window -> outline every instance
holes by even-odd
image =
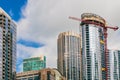
[[[47,71],[47,80],[50,80],[50,76],[51,72],[49,71]]]
[[[37,76],[34,76],[34,80],[40,80],[40,78],[37,74]]]
[[[28,80],[33,80],[33,77],[29,77]]]

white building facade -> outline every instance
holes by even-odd
[[[109,73],[108,77],[110,77],[107,79],[112,80],[120,80],[120,50],[109,50],[109,53],[108,60],[109,58],[108,62],[109,64],[108,69]]]

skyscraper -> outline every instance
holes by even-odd
[[[39,56],[41,57],[36,57],[25,59],[23,61],[23,71],[27,71],[38,70],[45,68],[46,68],[46,57],[44,56]]]
[[[108,74],[109,72],[108,76],[108,80],[120,80],[120,50],[109,50],[108,63],[109,63],[108,70],[109,71]]]
[[[105,25],[105,20],[101,17],[95,14],[89,13],[85,13],[81,15],[81,19],[84,20],[81,22],[81,26],[82,42],[82,62],[83,66],[82,64],[83,68],[82,66],[83,72],[83,80],[104,80],[106,79],[105,70],[105,60],[104,45],[104,39],[103,28],[99,26],[92,24],[85,23],[88,21],[91,23],[94,22],[97,24],[100,24]],[[84,22],[85,19],[86,22]]]
[[[59,34],[57,42],[58,48],[58,60],[57,65],[58,69],[62,74],[63,75],[66,77],[66,80],[80,80],[81,76],[81,42],[80,44],[81,39],[80,35],[74,32],[70,31],[66,32],[64,32]]]
[[[15,24],[7,13],[1,8],[0,9],[0,80],[15,80],[13,79],[14,75],[14,74],[16,70],[16,26]]]

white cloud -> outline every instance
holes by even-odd
[[[11,17],[14,15],[11,9],[9,12],[9,13]]]
[[[28,48],[21,46],[24,47],[23,51],[30,50],[25,54],[29,54],[31,56],[38,56],[41,54],[45,54],[47,58],[47,66],[50,67],[56,67],[57,59],[57,37],[60,32],[68,31],[69,30],[73,30],[77,32],[78,32],[78,30],[79,22],[71,20],[68,19],[68,16],[75,16],[80,18],[80,15],[85,12],[91,12],[99,15],[103,17],[110,23],[114,25],[118,25],[119,27],[120,15],[119,17],[120,12],[119,10],[120,6],[120,2],[119,0],[113,1],[115,0],[28,0],[26,7],[22,8],[22,13],[25,17],[20,20],[17,24],[18,24],[18,39],[22,38],[24,39],[36,41],[46,44],[44,47],[36,49],[33,48],[33,50],[28,47]],[[120,40],[120,37],[118,37],[120,33],[119,31],[115,32],[111,30],[109,32],[109,48],[113,48],[120,49],[120,43],[117,42]],[[18,50],[18,55],[19,53],[19,51],[20,47]]]

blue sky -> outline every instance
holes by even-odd
[[[27,47],[31,47],[38,48],[43,46],[45,45],[37,42],[26,40],[21,39],[17,41],[17,44],[21,44]]]
[[[16,21],[17,21],[22,17],[21,12],[21,8],[25,6],[27,4],[27,0],[0,0],[0,7],[2,7],[12,18],[13,19]]]

